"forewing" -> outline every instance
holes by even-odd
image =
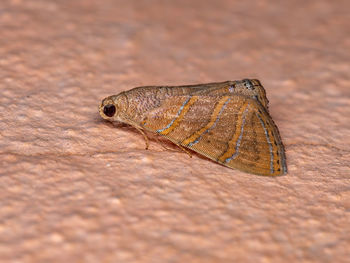
[[[237,168],[250,173],[265,175],[278,175],[286,172],[283,146],[277,129],[268,113],[259,102],[247,96],[226,93],[220,96],[215,94],[207,95],[187,95],[165,98],[157,109],[145,113],[144,120],[141,126],[147,130],[153,131],[166,137],[176,144],[184,146],[228,167]]]

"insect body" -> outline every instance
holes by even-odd
[[[183,86],[153,86],[139,87],[105,98],[102,102],[99,109],[102,117],[110,121],[117,121],[129,124],[142,132],[144,130],[160,134],[179,146],[190,149],[228,167],[239,169],[246,172],[262,175],[281,175],[287,173],[286,160],[283,145],[277,127],[268,113],[268,102],[265,91],[259,81],[254,79],[250,80],[246,80]]]

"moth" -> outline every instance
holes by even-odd
[[[287,172],[286,160],[284,147],[277,127],[269,114],[268,107],[268,101],[265,90],[259,81],[255,79],[246,79],[238,81],[229,81],[214,83],[179,86],[151,86],[137,87],[103,99],[99,107],[101,117],[112,122],[116,121],[128,124],[134,127],[142,133],[146,141],[146,148],[148,148],[148,140],[144,131],[156,133],[168,139],[183,149],[189,149],[230,168],[238,169],[245,172],[260,175],[281,175]]]

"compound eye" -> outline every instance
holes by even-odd
[[[114,115],[116,111],[116,107],[112,104],[107,104],[109,105],[105,105],[103,109],[104,114],[109,117],[115,116]]]

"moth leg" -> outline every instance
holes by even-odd
[[[190,158],[192,158],[192,155],[190,151],[189,151],[185,148],[179,144],[177,144],[178,147],[188,155],[189,155]]]
[[[187,154],[188,154],[191,159],[192,157],[192,155],[189,151],[179,144],[174,144],[177,146],[183,151]],[[167,148],[156,136],[156,140],[161,144],[163,148],[169,151],[174,151],[173,149]]]
[[[175,151],[172,149],[168,148],[159,140],[158,136],[156,137],[155,138],[160,145],[166,150],[171,151]]]
[[[142,129],[141,129],[137,127],[135,127],[143,136],[145,140],[146,148],[145,146],[146,151],[149,147],[149,140],[147,136]]]

